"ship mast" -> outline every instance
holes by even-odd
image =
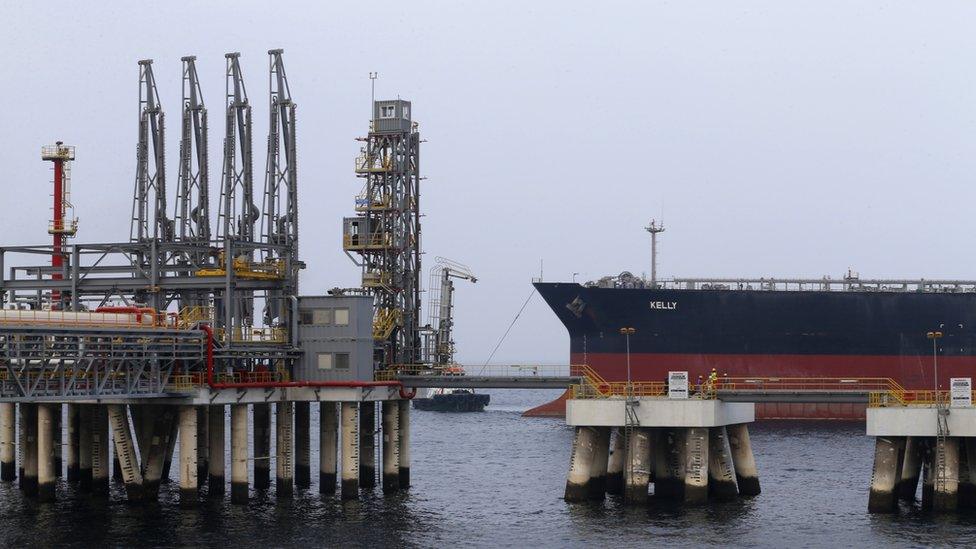
[[[665,228],[663,222],[659,226],[653,218],[645,229],[645,230],[651,234],[651,288],[657,288],[657,274],[656,270],[657,266],[657,259],[656,242],[658,233],[664,232]]]

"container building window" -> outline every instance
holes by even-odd
[[[350,357],[349,353],[335,353],[334,357],[335,365],[335,369],[340,370],[348,370],[350,365]]]
[[[331,325],[333,317],[331,309],[317,309],[313,311],[313,324],[321,326],[322,325]]]
[[[333,312],[335,312],[334,319],[335,325],[340,326],[349,326],[349,308],[338,308]]]
[[[385,119],[391,119],[395,117],[395,109],[394,105],[384,105],[380,107],[380,118]]]
[[[318,353],[317,356],[318,370],[333,370],[333,355],[330,353]]]
[[[313,311],[309,309],[303,309],[299,311],[299,323],[303,325],[309,325],[313,324]]]

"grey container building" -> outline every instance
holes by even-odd
[[[389,132],[409,132],[411,129],[411,102],[398,99],[396,100],[388,100],[374,101],[373,126],[373,131],[378,133]]]
[[[373,298],[369,296],[301,296],[299,300],[299,316],[298,337],[303,356],[295,368],[294,376],[296,381],[369,381],[373,379]]]

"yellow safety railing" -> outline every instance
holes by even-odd
[[[231,336],[230,341],[233,343],[273,343],[278,344],[287,342],[287,330],[283,327],[275,327],[250,328],[246,330],[230,330]],[[226,335],[228,331],[222,328],[215,330],[215,336],[218,341],[228,341]]]
[[[380,249],[392,247],[392,238],[391,233],[383,232],[378,233],[364,234],[357,234],[353,235],[347,234],[343,236],[343,245],[345,250]]]
[[[392,156],[379,157],[375,156],[370,156],[366,154],[361,154],[355,158],[355,173],[386,172],[392,170],[393,162]]]
[[[235,278],[246,280],[279,280],[285,278],[285,263],[281,260],[262,262],[255,262],[242,257],[233,258],[232,265]],[[218,259],[218,266],[198,269],[195,275],[206,277],[221,277],[227,275],[226,262],[221,254]]]
[[[208,322],[212,323],[213,317],[213,308],[208,306],[188,306],[181,309],[177,317],[177,326],[181,329],[187,329],[200,322]]]

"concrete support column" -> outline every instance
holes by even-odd
[[[225,488],[225,405],[215,405],[209,407],[209,424],[208,428],[209,440],[209,458],[208,462],[209,468],[208,491],[209,495],[215,497],[224,495]]]
[[[55,478],[61,478],[63,475],[63,416],[62,405],[54,402],[52,412],[53,448],[53,465]]]
[[[198,484],[207,477],[209,470],[209,406],[199,406],[197,409],[197,472]]]
[[[407,489],[410,485],[410,418],[411,404],[409,399],[399,400],[399,480],[398,484],[400,489]]]
[[[244,404],[233,404],[231,408],[231,502],[237,504],[247,504],[249,496],[248,471],[248,406]]]
[[[934,451],[935,440],[932,438],[926,440],[926,451],[923,459],[922,484],[922,508],[930,511],[933,507],[935,480]]]
[[[754,496],[760,494],[761,490],[758,475],[758,471],[755,461],[747,425],[743,424],[729,425],[726,429],[729,442],[739,495],[744,496]]]
[[[610,446],[611,430],[609,427],[596,427],[595,432],[594,449],[590,477],[587,487],[588,498],[592,500],[604,500],[606,493],[606,486]]]
[[[196,504],[198,500],[198,464],[197,432],[198,409],[193,406],[184,405],[179,408],[179,463],[180,503],[184,506],[190,506]]]
[[[266,490],[270,488],[271,442],[271,424],[270,405],[266,403],[258,403],[253,405],[254,445],[254,485],[256,490]]]
[[[708,428],[692,427],[686,429],[684,493],[684,502],[690,504],[702,503],[707,500],[709,488],[708,484],[709,440]]]
[[[126,406],[111,403],[107,407],[109,421],[112,428],[116,451],[122,470],[122,474],[127,496],[130,501],[137,501],[143,498],[143,480],[134,436],[130,426]]]
[[[708,469],[710,494],[718,500],[730,500],[735,498],[738,492],[736,484],[736,477],[730,445],[726,427],[714,427],[709,429],[709,460]]]
[[[139,439],[147,446],[142,449],[141,455],[143,460],[141,470],[143,481],[143,495],[148,498],[157,496],[164,469],[168,451],[171,445],[170,439],[174,434],[174,424],[177,419],[177,408],[169,405],[159,405],[143,410],[142,429],[146,430]]]
[[[361,487],[367,489],[375,487],[375,463],[376,459],[375,446],[375,417],[376,403],[371,401],[363,401],[360,406],[360,417],[359,438],[360,442],[359,463],[359,481]]]
[[[67,429],[66,440],[66,450],[67,472],[66,479],[70,482],[76,482],[80,480],[79,457],[79,404],[65,404]]]
[[[14,403],[0,403],[0,480],[5,481],[13,481],[16,477],[16,406]]]
[[[626,456],[624,466],[624,498],[626,503],[633,504],[641,504],[646,503],[648,496],[648,490],[650,481],[652,448],[651,447],[651,432],[648,428],[632,427],[630,431],[630,437],[625,436],[625,447]]]
[[[24,435],[24,467],[22,487],[26,494],[33,496],[37,494],[38,484],[38,446],[37,442],[38,416],[38,411],[37,404],[22,403],[21,408],[24,419],[23,423]]]
[[[290,497],[294,491],[294,408],[292,402],[277,402],[276,407],[276,493],[277,497]]]
[[[899,454],[903,452],[905,442],[903,437],[876,437],[876,444],[870,492],[869,496],[868,509],[870,513],[890,513],[896,511],[897,503],[895,489],[900,475],[899,466],[901,461]]]
[[[336,490],[338,446],[338,419],[336,402],[321,402],[320,406],[319,419],[320,434],[319,438],[320,446],[319,452],[320,462],[320,493],[327,494],[334,494]]]
[[[654,492],[655,498],[683,499],[684,495],[685,461],[685,434],[682,429],[674,428],[664,428],[659,431],[658,444],[654,449],[654,465],[655,469]]]
[[[569,469],[564,496],[565,500],[569,502],[580,502],[588,499],[587,485],[590,480],[596,434],[592,427],[576,427],[574,439],[572,445]]]
[[[342,435],[342,442],[341,495],[342,499],[354,499],[358,497],[359,481],[359,431],[357,403],[353,402],[342,402],[340,406],[341,410],[341,416],[340,420]]]
[[[24,472],[26,455],[25,453],[27,432],[26,425],[26,404],[22,403],[17,405],[19,412],[17,415],[17,456],[18,470],[17,474],[18,482],[18,487],[22,490],[26,489]]]
[[[960,460],[965,459],[967,465],[965,471],[960,466],[959,506],[969,508],[976,507],[976,438],[967,437],[959,439],[960,451]]]
[[[310,484],[311,452],[310,421],[310,402],[294,402],[294,445],[295,451],[294,466],[294,473],[295,485],[299,488],[308,488]]]
[[[175,454],[176,441],[179,435],[179,409],[173,410],[173,417],[170,423],[170,430],[167,436],[167,445],[165,449],[165,457],[161,477],[161,482],[166,483],[170,482],[170,473]],[[167,406],[167,408],[175,408],[172,406]]]
[[[934,457],[935,465],[935,475],[933,509],[937,511],[952,511],[958,508],[959,458],[959,439],[955,437],[948,437],[944,439],[943,459],[938,458],[938,441],[936,445],[936,453]]]
[[[616,495],[623,494],[623,473],[625,453],[624,447],[623,434],[619,428],[612,427],[609,445],[607,473],[605,484],[605,489],[606,493]]]
[[[55,461],[54,448],[55,444],[54,431],[54,416],[58,408],[53,404],[44,403],[37,406],[37,453],[38,457],[37,468],[38,481],[37,494],[40,501],[46,502],[55,501]]]
[[[897,492],[897,497],[904,500],[913,501],[915,500],[924,461],[926,449],[926,442],[924,438],[911,436],[905,438],[905,446],[902,459],[902,466],[899,481],[896,488]]]
[[[92,445],[93,411],[94,405],[86,404],[78,405],[78,427],[79,445],[78,449],[79,469],[78,473],[80,486],[83,491],[92,491],[92,486],[93,475],[92,468],[92,460],[93,456]]]
[[[112,445],[112,439],[109,434],[109,421],[108,408],[104,405],[91,405],[91,413],[91,489],[97,495],[107,497],[109,492],[109,480],[110,452]],[[118,453],[116,449],[116,457],[118,460]]]
[[[393,493],[399,489],[399,408],[398,401],[382,401],[381,407],[382,413],[382,484],[384,493]]]

